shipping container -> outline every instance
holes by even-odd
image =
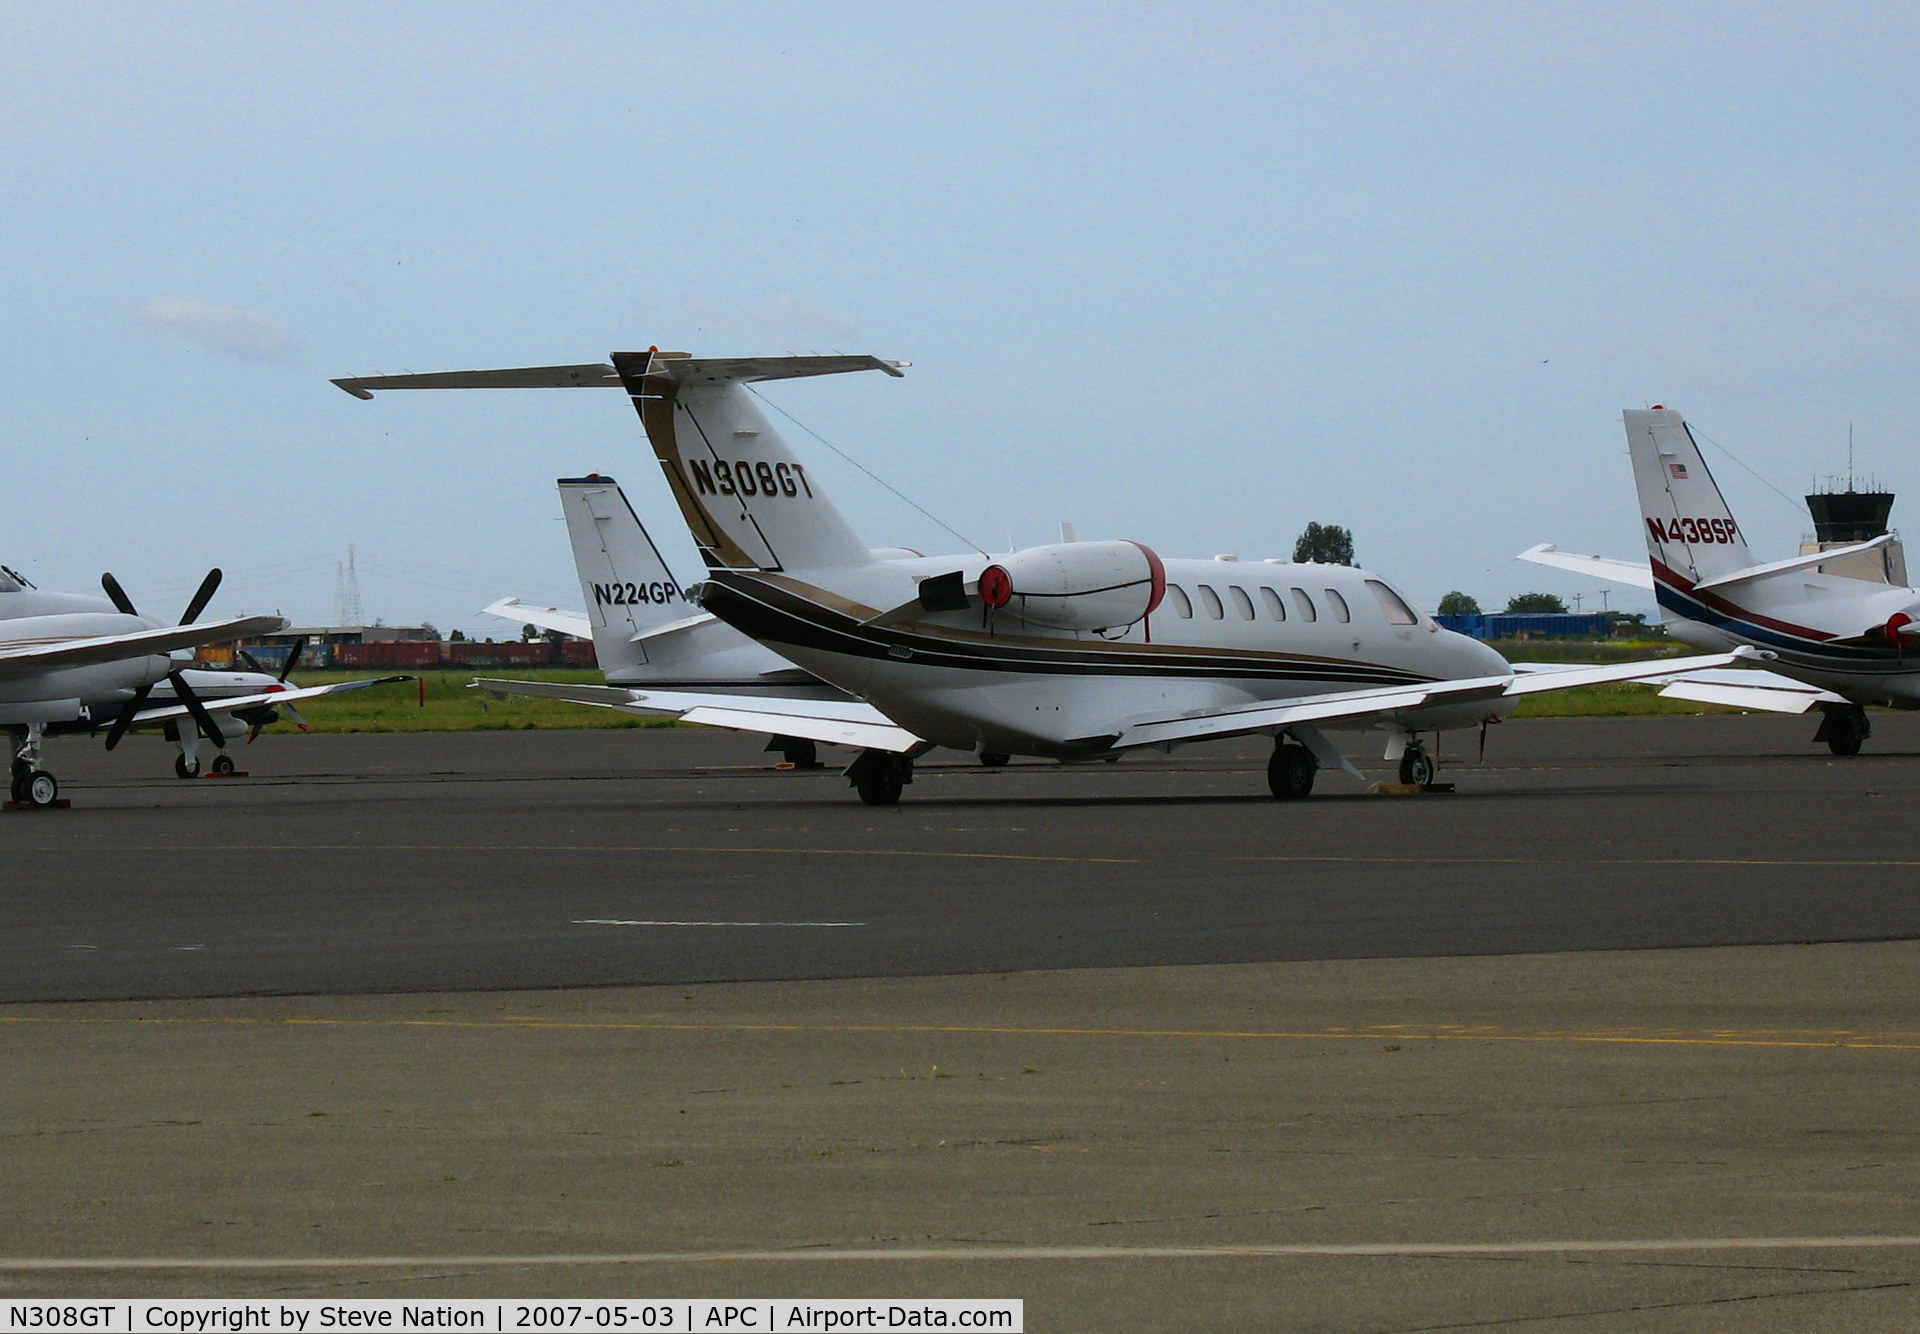
[[[342,668],[397,668],[420,669],[439,667],[442,660],[442,645],[437,641],[387,641],[370,643],[347,643],[332,646],[334,661]]]
[[[1609,616],[1605,613],[1479,613],[1467,615],[1437,615],[1433,618],[1445,628],[1482,640],[1528,637],[1561,637],[1591,639],[1606,639],[1609,633]]]
[[[448,660],[463,666],[495,668],[540,666],[549,665],[555,661],[555,646],[544,640],[529,642],[490,643],[467,641],[448,644]]]

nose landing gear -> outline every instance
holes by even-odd
[[[11,802],[19,805],[45,809],[66,804],[58,799],[59,787],[54,775],[40,767],[43,731],[42,724],[28,724],[21,744],[11,762],[9,794]]]
[[[1433,784],[1437,773],[1437,768],[1434,759],[1415,741],[1409,743],[1399,758],[1398,773],[1400,783],[1424,788]]]

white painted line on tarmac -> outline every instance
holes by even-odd
[[[627,927],[670,927],[675,928],[714,927],[834,928],[864,927],[867,922],[839,921],[711,921],[600,919],[574,919],[572,924],[605,925]]]
[[[380,1269],[447,1266],[488,1267],[651,1266],[690,1264],[1080,1261],[1371,1257],[1375,1258],[1501,1255],[1555,1255],[1753,1251],[1834,1251],[1920,1248],[1920,1235],[1564,1240],[1485,1242],[1302,1244],[1227,1246],[997,1246],[889,1249],[723,1250],[689,1252],[301,1257],[0,1257],[0,1272],[183,1270],[216,1271],[295,1269]]]

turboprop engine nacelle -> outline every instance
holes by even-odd
[[[1120,628],[1139,622],[1159,605],[1167,588],[1164,567],[1158,555],[1141,543],[1124,540],[1054,544],[1021,550],[982,570],[977,589],[982,603],[1030,623],[1071,630],[1098,630]]]

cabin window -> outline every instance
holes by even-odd
[[[1283,621],[1287,619],[1284,603],[1276,591],[1270,587],[1262,586],[1259,591],[1269,618],[1275,621]]]
[[[1388,623],[1396,625],[1413,625],[1418,623],[1418,618],[1408,604],[1396,593],[1381,581],[1369,579],[1366,584],[1378,602]]]
[[[1314,604],[1310,597],[1304,589],[1296,586],[1291,588],[1290,592],[1297,611],[1303,620],[1310,622],[1317,621],[1317,612]]]
[[[1228,590],[1230,598],[1240,619],[1249,621],[1255,619],[1255,612],[1249,596],[1244,589],[1236,585],[1231,585]]]
[[[1209,585],[1200,584],[1196,586],[1200,597],[1201,605],[1208,618],[1216,620],[1223,619],[1223,606],[1216,592]]]
[[[1338,622],[1345,623],[1350,622],[1351,618],[1349,607],[1342,595],[1334,589],[1328,588],[1324,590],[1334,617]]]
[[[1192,604],[1183,588],[1174,584],[1168,584],[1166,590],[1166,600],[1179,618],[1191,619],[1193,614]]]

